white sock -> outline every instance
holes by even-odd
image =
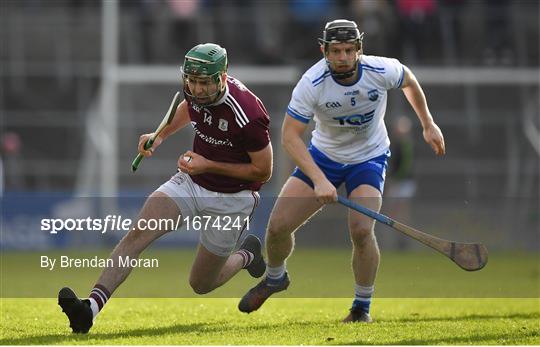
[[[370,286],[363,286],[356,284],[355,287],[355,299],[361,301],[370,301],[374,291],[374,285]]]
[[[93,315],[93,318],[95,318],[99,312],[99,308],[97,303],[94,299],[90,297],[89,299],[88,299],[90,303],[90,307],[92,311]]]
[[[276,280],[281,278],[284,276],[286,269],[286,267],[285,262],[284,264],[278,267],[273,267],[267,266],[267,278]]]

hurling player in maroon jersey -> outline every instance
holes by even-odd
[[[227,54],[225,49],[215,44],[208,43],[195,46],[187,53],[182,67],[185,100],[180,103],[172,123],[158,136],[150,149],[145,150],[144,145],[152,134],[145,134],[140,137],[138,151],[146,157],[151,156],[158,146],[170,135],[191,124],[195,133],[193,149],[180,154],[177,163],[179,171],[148,197],[139,215],[138,220],[178,220],[179,216],[185,225],[199,217],[199,222],[185,227],[200,231],[200,241],[188,281],[196,294],[205,294],[224,284],[242,269],[247,269],[250,275],[257,278],[263,275],[266,267],[261,251],[261,242],[255,235],[248,235],[238,247],[241,236],[248,233],[247,226],[259,199],[258,191],[263,183],[270,179],[272,171],[272,149],[269,133],[269,117],[263,103],[239,81],[227,75]],[[128,277],[132,268],[119,266],[124,258],[135,259],[156,239],[172,230],[172,226],[158,231],[142,230],[134,227],[119,243],[110,256],[115,266],[104,269],[87,299],[80,300],[69,287],[61,289],[58,297],[60,306],[69,319],[72,330],[77,333],[88,333],[96,316],[119,285]]]

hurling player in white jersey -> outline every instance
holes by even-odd
[[[297,167],[282,189],[272,212],[266,234],[266,248],[268,255],[267,271],[265,279],[247,293],[240,302],[239,309],[244,312],[251,312],[259,308],[270,295],[286,289],[290,282],[285,266],[285,261],[292,252],[294,243],[294,231],[326,204],[337,201],[337,187],[344,183],[349,198],[373,210],[380,211],[390,143],[384,121],[387,99],[387,90],[400,88],[416,113],[423,128],[423,137],[437,155],[443,155],[445,151],[444,139],[428,108],[425,96],[417,80],[409,68],[394,59],[363,54],[362,47],[363,33],[360,33],[355,22],[339,19],[326,24],[319,46],[324,57],[305,73],[293,91],[282,128],[282,142],[285,149],[296,163]],[[350,236],[353,244],[352,265],[355,283],[355,294],[352,307],[344,322],[371,322],[369,311],[380,255],[374,232],[374,220],[350,210],[348,220]],[[304,144],[302,136],[312,118],[316,125],[309,147]]]

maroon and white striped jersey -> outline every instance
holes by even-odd
[[[265,148],[270,143],[269,128],[269,116],[261,100],[248,89],[238,80],[229,76],[227,80],[226,92],[222,98],[212,105],[199,107],[186,98],[191,122],[195,132],[193,151],[213,161],[232,163],[250,163],[248,152],[256,152]],[[232,193],[247,189],[257,191],[262,186],[262,182],[256,182],[210,173],[204,173],[199,175],[191,175],[192,180],[199,185],[209,190],[219,192]]]

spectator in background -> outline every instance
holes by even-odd
[[[153,40],[157,33],[157,24],[156,18],[159,18],[160,3],[152,0],[140,0],[127,3],[125,1],[123,6],[128,5],[134,6],[137,20],[137,24],[134,30],[138,30],[138,34],[136,38],[138,41],[137,57],[128,56],[128,60],[132,60],[139,61],[143,63],[152,63],[155,59],[155,53],[157,49]]]
[[[350,9],[354,15],[358,20],[359,27],[364,28],[365,32],[369,33],[369,47],[363,47],[368,51],[377,52],[380,54],[393,56],[401,54],[394,49],[395,44],[391,44],[395,41],[393,37],[396,30],[397,24],[390,4],[386,1],[358,0],[360,1],[352,1],[350,5]]]
[[[313,42],[305,38],[317,37],[320,36],[320,28],[324,20],[332,16],[333,6],[332,2],[328,0],[315,0],[311,1],[299,0],[289,0],[289,9],[291,17],[291,31],[288,36],[291,40],[287,46],[295,48],[291,53],[295,59],[306,60],[311,60],[317,57],[313,49]]]
[[[261,1],[254,2],[255,32],[256,37],[254,41],[257,46],[257,63],[262,64],[277,64],[282,63],[285,57],[281,48],[283,47],[283,39],[282,35],[286,19],[283,15],[286,5],[281,1]],[[291,34],[287,29],[287,35]]]
[[[441,37],[443,46],[444,62],[448,65],[456,65],[458,62],[458,50],[461,52],[459,48],[459,42],[461,42],[460,19],[460,14],[463,14],[464,8],[464,0],[440,0],[440,5],[439,9],[440,15]]]
[[[509,65],[513,64],[515,57],[513,51],[513,41],[511,37],[511,28],[510,24],[511,8],[511,2],[508,0],[491,0],[484,3],[486,19],[486,47],[484,51],[484,63],[491,65],[501,64],[504,65]]]
[[[21,165],[20,156],[22,145],[20,137],[16,132],[9,131],[2,134],[0,142],[0,178],[1,182],[0,188],[0,192],[3,192],[4,185],[10,189],[16,190],[24,188],[24,171]]]
[[[16,132],[8,131],[2,135],[0,143],[0,153],[3,161],[2,165],[3,173],[0,175],[1,179],[2,188],[7,187],[11,189],[24,189],[25,185],[24,178],[24,171],[21,165],[20,158],[21,160],[21,151],[22,145],[20,136]]]
[[[4,180],[3,163],[2,157],[0,154],[0,197],[4,196],[3,195],[4,187]]]
[[[198,27],[196,25],[197,16],[201,5],[199,0],[184,0],[180,1],[176,0],[167,0],[168,7],[172,17],[171,30],[172,34],[170,37],[170,44],[173,49],[171,56],[176,57],[180,56],[192,46],[193,41],[197,40]]]
[[[419,63],[429,63],[429,58],[436,54],[439,48],[434,43],[439,40],[436,34],[434,36],[436,25],[435,27],[437,5],[435,0],[396,0],[396,4],[401,26],[400,30],[402,46],[402,56],[407,57],[411,64]]]
[[[122,10],[130,10],[135,14],[135,24],[128,27],[129,31],[122,30],[121,34],[125,35],[127,57],[129,62],[148,63],[165,62],[173,57],[171,62],[176,62],[181,55],[192,46],[197,39],[204,31],[197,25],[197,21],[204,21],[207,17],[197,17],[201,6],[201,0],[166,0],[160,1],[150,0],[121,1]],[[205,29],[210,27],[204,25]]]
[[[245,0],[229,0],[225,1],[217,0],[205,0],[205,9],[211,9],[210,12],[213,16],[212,20],[206,24],[212,26],[215,32],[215,37],[213,40],[225,46],[232,47],[230,51],[239,52],[234,59],[237,64],[248,63],[253,59],[255,47],[253,43],[255,39],[256,35],[253,22],[255,1]],[[207,41],[206,37],[202,36],[197,40],[202,42]],[[204,19],[205,15],[202,14],[198,16]],[[201,13],[206,13],[204,9]]]

